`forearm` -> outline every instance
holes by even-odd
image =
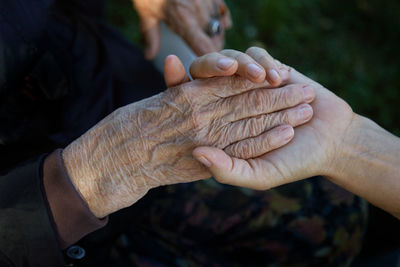
[[[389,212],[400,219],[400,138],[389,133],[372,121],[356,114],[339,148],[332,173],[331,178],[334,182],[354,193],[364,198],[373,204]]]

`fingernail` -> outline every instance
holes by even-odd
[[[289,71],[285,68],[281,68],[280,70],[279,68],[279,73],[282,80],[285,81],[289,78]]]
[[[314,96],[314,91],[310,86],[306,86],[302,88],[303,92],[303,97],[306,102],[311,102],[313,100]]]
[[[302,122],[308,121],[311,117],[313,113],[312,108],[308,105],[302,105],[298,111],[299,119]]]
[[[291,139],[294,134],[294,131],[292,127],[288,126],[283,126],[279,131],[279,135],[281,140],[287,141]]]
[[[227,70],[233,65],[235,61],[233,59],[227,58],[223,58],[219,59],[217,63],[217,67],[223,70]]]
[[[270,71],[269,69],[269,76],[271,80],[275,82],[279,82],[281,80],[280,76],[276,70],[275,69],[271,69]]]
[[[209,168],[212,165],[210,161],[203,156],[199,156],[201,157],[197,157],[198,162],[199,161],[204,165]]]
[[[263,71],[260,67],[255,64],[251,63],[252,64],[248,64],[247,69],[247,74],[254,78],[255,78],[259,77],[262,73]]]

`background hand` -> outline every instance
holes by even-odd
[[[160,47],[160,29],[159,25],[160,21],[164,21],[172,30],[182,37],[197,55],[201,55],[211,52],[221,50],[224,44],[224,31],[232,26],[232,23],[229,10],[223,0],[132,0],[140,18],[141,28],[146,44],[145,57],[150,59],[155,57]],[[221,33],[211,37],[205,32],[212,17],[220,21]]]

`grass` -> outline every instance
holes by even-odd
[[[227,34],[226,47],[243,50],[253,45],[264,47],[276,58],[295,68],[321,83],[347,101],[357,113],[370,117],[382,126],[395,134],[400,135],[400,54],[399,50],[400,38],[400,2],[396,0],[357,0],[349,1],[339,0],[335,1],[315,0],[226,0],[233,16],[234,26]],[[129,0],[113,0],[108,3],[109,21],[121,30],[130,40],[140,45],[140,36],[137,17]]]

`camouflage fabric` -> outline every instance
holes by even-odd
[[[322,177],[317,177],[266,191],[257,191],[218,184],[212,179],[195,183],[175,185],[154,190],[132,207],[112,216],[108,227],[90,236],[81,245],[88,250],[88,256],[84,265],[133,266],[348,266],[360,250],[367,219],[367,206],[365,201],[338,187]]]

